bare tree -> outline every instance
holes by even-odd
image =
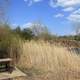
[[[31,28],[31,30],[35,36],[39,39],[43,39],[46,40],[51,38],[52,36],[52,35],[49,31],[47,27],[47,25],[46,27],[43,23],[39,22],[34,22],[30,28]]]
[[[43,27],[44,28],[42,24],[38,22],[36,22],[32,24],[31,29],[35,36],[39,36],[43,31]]]

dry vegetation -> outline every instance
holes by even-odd
[[[20,60],[18,64],[21,69],[22,67],[22,69],[28,76],[26,80],[28,79],[29,80],[80,80],[80,56],[70,52],[65,48],[62,48],[64,47],[54,45],[47,42],[41,41],[28,41],[24,43],[22,47],[23,51],[22,55],[21,56]]]

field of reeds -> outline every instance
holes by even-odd
[[[52,44],[48,43],[50,42],[40,41],[35,41],[31,40],[33,41],[27,41],[23,43],[22,48],[22,53],[18,64],[21,69],[22,67],[22,69],[27,75],[28,76],[26,80],[80,80],[80,56],[71,52],[68,51],[67,48],[65,48],[59,45],[59,46]]]

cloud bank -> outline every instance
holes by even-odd
[[[66,17],[64,18],[70,21],[74,21],[78,22],[76,21],[80,22],[80,0],[49,0],[48,3],[49,6],[53,8],[57,8],[57,10],[59,6],[60,7],[62,8],[61,12],[62,10],[64,14],[58,13],[53,15],[57,18]],[[34,3],[38,3],[43,1],[45,0],[24,0],[24,2],[26,2],[28,6],[32,6]],[[65,16],[65,14],[66,13],[69,15]]]
[[[68,16],[66,17],[65,18],[70,21],[79,22],[80,22],[80,0],[50,0],[49,5],[54,8],[61,7],[62,7],[62,11],[65,13],[68,13]],[[58,13],[59,15],[57,16],[60,16],[60,13]]]

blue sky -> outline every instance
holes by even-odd
[[[20,25],[22,28],[27,27],[32,24],[32,22],[39,20],[40,21],[47,26],[49,30],[53,33],[57,34],[58,35],[68,35],[74,33],[72,25],[72,23],[76,22],[80,22],[80,7],[79,9],[80,5],[79,7],[80,3],[80,0],[11,0],[11,2],[8,16],[9,18],[10,23],[13,25]]]

